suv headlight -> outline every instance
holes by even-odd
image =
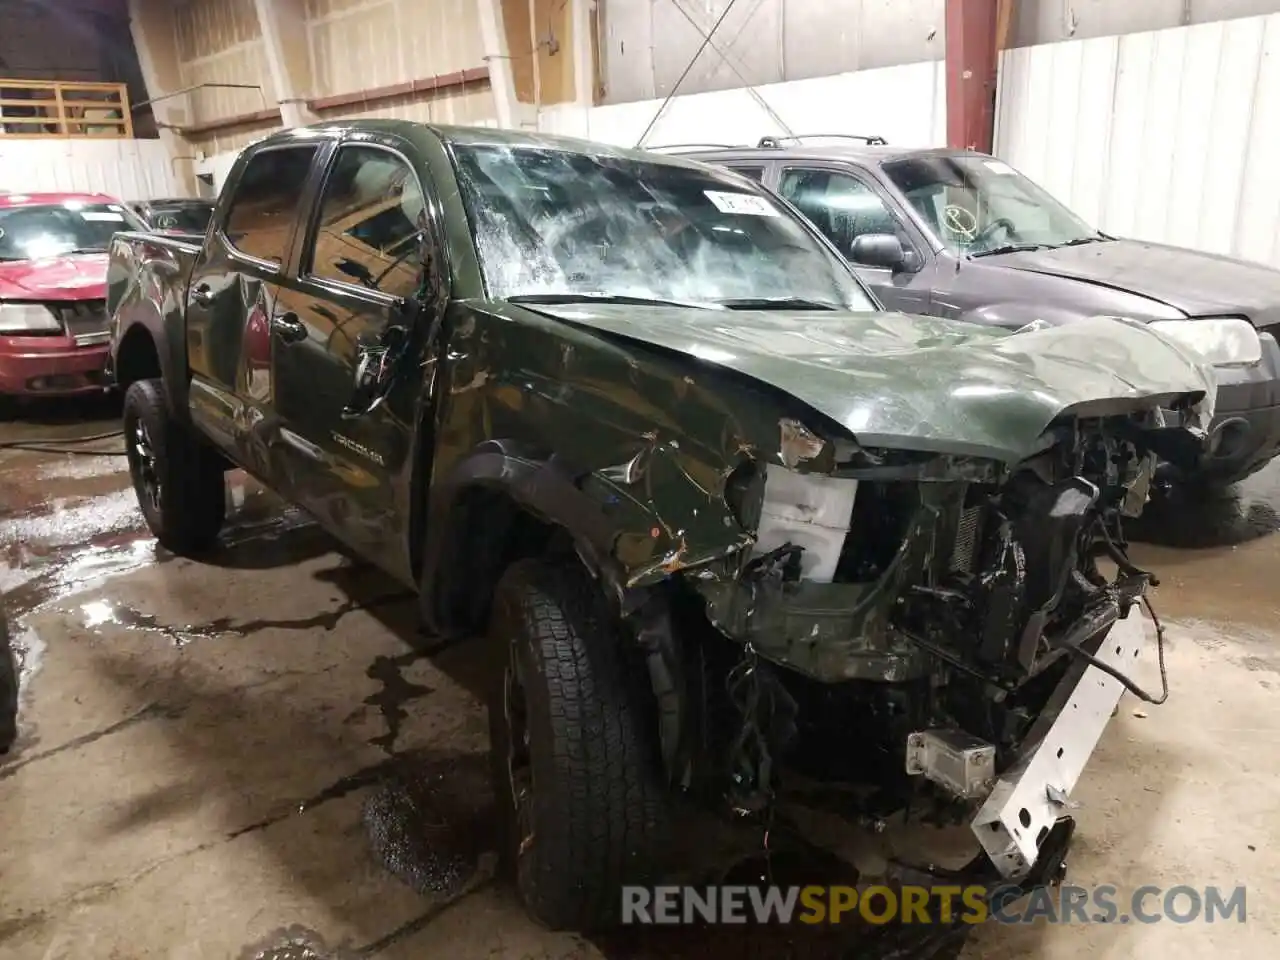
[[[1261,344],[1254,326],[1244,319],[1232,317],[1195,318],[1195,319],[1151,322],[1150,328],[1201,354],[1214,366],[1243,366],[1258,362],[1261,358]]]
[[[0,303],[0,334],[10,334],[60,332],[62,327],[58,319],[51,310],[39,304]]]

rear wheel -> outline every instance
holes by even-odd
[[[591,930],[611,926],[620,919],[622,885],[649,883],[655,873],[667,833],[668,806],[643,690],[635,686],[636,671],[627,669],[625,640],[606,609],[596,584],[578,567],[525,559],[507,568],[496,590],[489,636],[502,668],[502,680],[489,704],[495,784],[499,817],[499,855],[530,915],[552,929]]]
[[[178,554],[198,553],[214,545],[225,517],[225,483],[221,460],[187,427],[171,418],[160,380],[143,380],[131,384],[125,394],[123,417],[126,449],[131,476],[140,507],[151,531],[162,545]]]

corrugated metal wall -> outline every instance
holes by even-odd
[[[175,9],[176,42],[183,87],[206,83],[258,84],[262,91],[225,88],[206,88],[192,92],[187,99],[190,112],[188,122],[200,123],[231,115],[259,110],[274,102],[269,69],[253,0],[187,0]]]
[[[305,97],[325,97],[484,66],[484,58],[477,3],[468,0],[304,0],[311,77]],[[184,0],[174,11],[183,87],[206,83],[257,84],[257,89],[204,88],[176,102],[185,108],[184,124],[199,124],[276,105],[267,52],[252,0]],[[491,123],[495,114],[492,93],[482,84],[459,91],[445,91],[434,96],[418,94],[361,106],[325,110],[323,119],[375,116],[457,123]],[[198,146],[207,156],[237,150],[273,129],[272,125],[224,130],[200,138]]]
[[[1002,57],[996,152],[1106,232],[1228,254],[1280,266],[1280,20],[1280,14],[1005,51]]]
[[[943,58],[945,0],[737,0],[712,40],[750,84],[772,83]],[[606,103],[619,103],[661,97],[668,94],[704,40],[690,19],[707,32],[727,8],[731,0],[597,0],[603,6],[601,50]],[[1280,0],[1018,0],[1013,43],[1018,46],[1143,31],[1280,11]],[[704,50],[680,88],[681,94],[740,87],[743,83],[715,49]]]
[[[945,77],[941,62],[923,62],[819,78],[763,85],[752,91],[741,89],[677,96],[667,105],[646,140],[646,146],[685,143],[754,144],[761,136],[786,133],[755,96],[759,96],[793,133],[880,135],[897,144],[928,146],[945,142]],[[586,108],[571,106],[543,109],[538,126],[543,130],[628,146],[633,146],[662,106],[661,99]]]
[[[623,103],[667,96],[704,42],[704,36],[729,9],[707,48],[697,59],[678,91],[689,94],[753,85],[771,84],[942,58],[945,0],[738,0],[729,8],[730,0],[603,0],[601,49],[604,95],[607,103]]]
[[[314,96],[326,96],[476,68],[485,65],[477,2],[470,0],[306,0]],[[484,85],[462,91],[445,91],[433,97],[418,95],[380,102],[364,110],[341,109],[325,113],[325,118],[371,116],[465,124],[492,122],[495,113],[491,91]]]
[[[126,200],[172,195],[182,191],[165,147],[159,140],[9,140],[0,136],[0,190],[19,191],[68,191],[101,192]]]

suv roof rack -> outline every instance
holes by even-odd
[[[887,145],[888,141],[881,136],[874,135],[834,134],[824,134],[820,133],[790,136],[766,136],[761,138],[758,144],[758,148],[779,148],[784,141],[797,142],[814,138],[827,138],[857,140],[871,146]]]
[[[686,143],[682,144],[668,144],[644,147],[643,149],[653,152],[670,151],[697,151],[711,149],[736,149],[742,145],[736,145],[712,143]]]

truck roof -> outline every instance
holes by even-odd
[[[325,123],[280,131],[256,142],[260,144],[276,144],[309,134],[349,134],[362,132],[396,136],[412,141],[427,132],[448,143],[553,149],[596,156],[610,156],[647,162],[669,163],[674,166],[688,166],[698,162],[693,157],[674,154],[663,154],[612,145],[570,136],[479,126],[463,126],[421,123],[412,121],[389,119],[361,119],[334,123]]]
[[[777,146],[727,146],[718,148],[691,146],[685,151],[672,146],[672,155],[714,162],[729,159],[749,159],[767,162],[774,159],[833,160],[850,160],[866,164],[877,164],[906,159],[971,156],[984,158],[990,155],[969,150],[940,147],[918,147],[887,145],[870,145],[854,143],[832,144],[784,144]]]

